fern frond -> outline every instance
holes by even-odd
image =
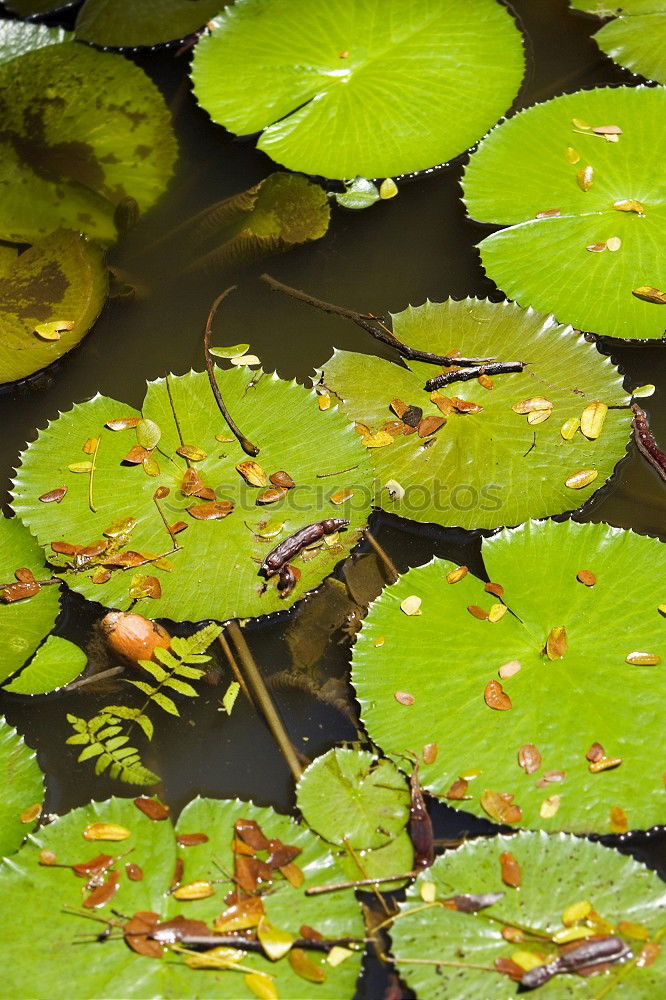
[[[126,706],[112,705],[101,708],[101,712],[109,715],[113,715],[120,719],[133,722],[140,726],[149,741],[151,740],[154,732],[154,727],[152,722],[149,717],[142,713],[141,709]]]
[[[128,682],[148,696],[148,702],[138,711],[142,715],[148,703],[152,701],[169,714],[179,716],[179,711],[174,701],[161,690],[166,687],[186,697],[198,697],[198,693],[192,685],[181,679],[199,680],[206,672],[193,664],[208,662],[211,658],[204,652],[223,630],[217,623],[210,623],[188,638],[173,637],[168,650],[158,647],[154,650],[154,660],[140,660],[140,666],[156,681],[154,685],[146,681],[132,680]]]
[[[91,719],[85,720],[68,715],[68,720],[76,732],[65,742],[76,745],[85,744],[78,757],[78,762],[95,759],[95,774],[99,776],[109,769],[110,776],[129,784],[144,785],[157,784],[161,779],[142,764],[139,752],[136,748],[128,746],[129,736],[122,732],[122,725],[117,725],[118,717],[106,710]],[[138,721],[136,717],[131,721]]]

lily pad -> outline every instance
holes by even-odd
[[[601,524],[532,522],[483,540],[482,554],[488,578],[505,589],[501,597],[484,589],[484,583],[469,573],[457,582],[446,581],[454,565],[438,560],[406,573],[373,604],[353,649],[353,679],[369,736],[387,753],[397,755],[435,743],[439,751],[435,763],[423,763],[420,773],[424,788],[473,813],[533,828],[607,833],[655,825],[664,819],[663,763],[658,751],[665,720],[661,691],[666,659],[666,622],[659,607],[666,564],[666,546],[659,541]],[[421,598],[420,616],[406,616],[400,607],[409,595]],[[505,604],[509,610],[482,621],[484,614]],[[410,705],[396,699],[396,692],[407,692],[414,699]]]
[[[154,911],[162,921],[178,916],[208,922],[209,928],[224,909],[229,883],[221,868],[234,870],[231,842],[236,819],[255,820],[266,835],[301,849],[296,862],[305,877],[303,888],[295,889],[280,876],[261,897],[270,924],[298,936],[302,924],[309,924],[328,937],[363,937],[362,917],[352,892],[338,892],[328,897],[325,908],[317,897],[305,897],[305,888],[341,878],[328,846],[288,818],[247,803],[197,799],[181,813],[176,834],[206,834],[207,843],[177,849],[172,824],[152,821],[129,800],[114,799],[77,809],[37,833],[13,861],[0,870],[0,911],[7,921],[2,953],[7,962],[6,990],[20,993],[28,976],[34,994],[66,999],[108,994],[111,981],[114,995],[131,998],[184,996],[250,998],[254,995],[244,981],[244,972],[189,969],[178,954],[167,952],[161,961],[134,953],[118,938],[103,945],[88,945],[96,951],[87,961],[72,962],[65,980],[57,971],[77,936],[90,930],[90,923],[65,910],[69,907],[78,910],[89,892],[71,870],[39,865],[40,850],[52,850],[60,864],[79,863],[100,852],[122,856],[113,867],[120,872],[120,887],[111,904],[92,912],[112,918],[110,906],[129,916],[138,911]],[[274,963],[257,954],[242,955],[241,965],[274,977],[281,996],[304,1000],[313,996],[313,985],[295,975],[287,957]],[[335,998],[352,995],[360,967],[360,953],[334,969],[320,952],[307,953],[326,974],[326,981],[316,986],[317,996]],[[168,893],[178,851],[185,863],[181,884],[212,880],[213,895],[199,900],[180,900]],[[88,843],[81,835],[90,823],[112,823],[125,827],[132,835],[119,843]],[[124,867],[128,861],[142,869],[142,881],[130,881]],[[37,921],[42,932],[33,934]]]
[[[87,657],[83,650],[74,643],[58,636],[49,636],[43,646],[39,648],[31,661],[4,689],[15,694],[34,695],[49,693],[62,687],[76,678],[83,670],[87,663]]]
[[[214,121],[239,134],[262,132],[257,147],[290,169],[337,179],[388,176],[425,169],[449,160],[467,149],[505,112],[519,90],[524,64],[521,35],[507,11],[493,0],[469,0],[463,5],[437,0],[384,0],[379,16],[374,0],[338,0],[325,6],[302,0],[244,0],[226,8],[213,23],[213,31],[197,43],[192,70],[195,96]]]
[[[235,267],[269,254],[286,251],[297,245],[321,238],[329,228],[330,208],[326,194],[321,187],[302,176],[278,172],[270,175],[257,185],[211,206],[175,230],[170,241],[177,249],[179,260],[190,258],[185,270],[192,272],[213,271],[217,274],[222,269]]]
[[[305,771],[298,785],[297,796],[298,807],[309,826],[328,841],[340,845],[347,843],[353,848],[380,848],[394,840],[404,829],[408,821],[410,796],[405,779],[390,761],[377,759],[371,752],[337,748],[316,759]]]
[[[392,317],[394,334],[405,344],[442,355],[459,350],[464,356],[526,361],[525,372],[496,376],[487,390],[475,380],[453,383],[440,390],[440,396],[455,397],[482,406],[481,412],[450,412],[444,425],[423,439],[418,432],[406,434],[399,420],[387,445],[369,447],[376,475],[376,502],[386,510],[414,520],[470,528],[488,528],[516,524],[532,516],[546,516],[578,507],[608,478],[624,452],[629,434],[630,413],[622,409],[609,409],[602,435],[590,441],[579,432],[569,442],[562,439],[561,428],[567,419],[579,417],[584,407],[596,399],[621,408],[628,402],[616,370],[592,345],[551,319],[512,304],[469,299],[411,307]],[[344,412],[374,434],[388,424],[397,424],[391,401],[397,399],[422,409],[424,418],[444,416],[423,385],[442,370],[436,366],[407,361],[405,366],[360,354],[337,351],[321,371],[324,384],[336,395]],[[552,403],[552,415],[542,423],[531,424],[527,414],[516,414],[511,406],[538,396]],[[592,482],[577,490],[565,485],[571,474],[588,467],[599,472]],[[358,445],[376,443],[376,438],[361,434]]]
[[[143,71],[122,56],[94,51],[83,45],[71,43],[42,47],[0,66],[0,120],[0,191],[4,189],[0,211],[0,239],[31,243],[59,227],[80,230],[106,244],[117,238],[112,216],[116,205],[125,197],[134,197],[142,213],[151,207],[165,188],[172,173],[176,155],[176,145],[165,100]]]
[[[36,15],[49,13],[69,7],[73,6],[76,0],[43,0],[2,0],[2,3],[5,8],[22,17],[30,17]]]
[[[441,1000],[464,1000],[483,996],[501,1000],[524,995],[517,984],[493,970],[496,959],[509,959],[517,953],[557,955],[560,949],[548,938],[566,929],[561,916],[570,905],[584,902],[609,925],[600,933],[618,935],[633,952],[635,958],[590,978],[570,974],[558,975],[538,989],[538,995],[551,999],[608,997],[647,1000],[663,994],[666,984],[666,951],[658,943],[665,931],[666,888],[658,876],[635,861],[606,848],[571,836],[524,833],[510,837],[476,840],[438,859],[412,886],[391,931],[392,949],[399,973],[418,996]],[[439,902],[456,894],[503,892],[505,897],[478,915],[448,909]],[[505,886],[500,877],[500,854],[510,852],[519,864],[522,876],[519,890]],[[502,936],[503,927],[517,926],[534,929],[543,938],[510,942]],[[637,960],[647,942],[632,935],[644,931],[656,953],[655,963],[641,967]],[[433,884],[438,902],[425,908],[421,894],[427,883]],[[433,962],[418,964],[418,958]]]
[[[508,296],[525,305],[553,313],[562,322],[597,334],[628,339],[661,339],[666,328],[666,312],[658,298],[652,300],[639,293],[646,286],[662,292],[666,289],[666,264],[661,249],[666,238],[666,186],[663,172],[666,138],[660,124],[666,112],[666,88],[616,87],[567,94],[521,112],[491,132],[471,159],[464,178],[464,196],[469,215],[482,222],[509,226],[485,238],[479,246],[485,271]]]
[[[10,603],[0,602],[0,681],[11,676],[32,654],[52,628],[60,607],[57,585],[43,586],[34,596]],[[38,580],[42,580],[48,575],[44,568],[43,555],[38,545],[18,519],[0,519],[0,577],[3,585],[18,582],[14,571],[24,568],[30,570]]]
[[[42,774],[36,762],[36,754],[27,747],[17,732],[0,718],[0,775],[3,787],[3,794],[0,803],[0,855],[5,856],[15,852],[31,828],[31,823],[27,816],[22,820],[21,815],[32,806],[41,804],[44,792]],[[39,814],[38,809],[33,819]]]
[[[86,0],[77,18],[75,29],[77,38],[100,46],[121,47],[151,46],[181,38],[196,31],[218,12],[225,0],[134,0],[130,5],[124,0]]]
[[[103,306],[107,291],[107,272],[100,249],[76,233],[62,230],[51,234],[17,257],[0,278],[0,383],[10,382],[25,377],[57,360],[79,343],[95,321]]]
[[[572,8],[605,18],[614,17],[593,36],[601,50],[622,66],[649,79],[666,84],[666,4],[661,0],[624,0],[614,3],[607,0],[572,0]]]
[[[0,24],[0,64],[7,62],[39,48],[60,43],[71,40],[73,36],[71,32],[67,32],[60,28],[54,28],[39,24],[24,23],[16,21],[2,20]]]
[[[195,621],[253,616],[284,609],[320,583],[356,543],[370,511],[370,463],[350,425],[335,407],[321,413],[315,392],[260,372],[235,369],[218,373],[218,382],[231,414],[246,435],[261,449],[258,458],[263,486],[250,485],[237,466],[250,460],[230,433],[214,401],[206,375],[195,373],[150,382],[142,415],[158,427],[159,442],[151,457],[157,465],[148,476],[142,465],[122,462],[138,441],[134,429],[114,431],[104,427],[107,421],[141,416],[135,409],[102,396],[73,408],[53,422],[23,454],[14,494],[14,508],[48,551],[50,562],[73,562],[50,551],[51,542],[62,540],[85,546],[104,538],[111,546],[63,575],[69,585],[88,598],[111,607],[128,608],[132,575],[148,573],[159,581],[161,596],[143,599],[138,608],[145,616]],[[294,556],[290,562],[302,574],[290,595],[281,598],[274,575],[266,584],[259,565],[275,546],[304,526],[335,516],[351,520],[346,530],[320,538],[311,549]],[[78,473],[84,442],[99,438],[91,501],[90,469]],[[188,468],[198,474],[215,499],[181,493]],[[134,556],[110,566],[110,579],[94,570],[122,552],[139,552],[148,561],[140,569]],[[41,503],[38,498],[63,482],[69,490],[60,504]],[[280,471],[288,473],[296,485],[293,489],[274,489],[267,477]],[[354,497],[337,506],[330,498],[352,484]],[[171,538],[159,512],[158,503],[169,525],[185,524]],[[220,503],[219,513],[197,509],[203,504]],[[198,460],[180,456],[184,444]],[[155,503],[155,492],[171,491]],[[212,520],[198,518],[201,513],[215,515]]]

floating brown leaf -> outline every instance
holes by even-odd
[[[513,802],[514,795],[507,793],[498,793],[497,791],[485,789],[480,798],[480,804],[489,817],[497,822],[511,824],[519,822],[522,818],[522,811],[521,807]]]
[[[269,478],[270,482],[275,486],[281,487],[286,489],[290,489],[294,487],[295,483],[291,476],[285,470],[278,470],[270,475]]]
[[[427,743],[422,750],[422,757],[424,764],[430,765],[436,761],[438,754],[438,745],[435,743]]]
[[[661,949],[659,944],[655,941],[648,941],[642,948],[636,959],[635,963],[637,967],[642,968],[648,967],[654,963],[658,957]]]
[[[515,888],[520,886],[522,877],[520,867],[515,857],[511,852],[506,851],[501,853],[500,858],[500,867],[501,879],[507,886]]]
[[[561,658],[566,654],[567,646],[566,630],[565,626],[556,626],[551,629],[547,639],[545,650],[549,659],[553,661]]]
[[[268,850],[270,846],[270,841],[264,834],[257,822],[252,820],[240,819],[235,822],[234,829],[236,836],[255,850]]]
[[[487,683],[484,692],[484,700],[489,707],[495,710],[506,711],[512,708],[511,698],[507,695],[502,686],[498,681],[492,680]]]
[[[281,868],[291,863],[301,852],[301,848],[296,846],[283,844],[279,839],[271,839],[269,842],[270,846],[269,849],[270,853],[265,862],[273,868]]]
[[[467,611],[474,617],[480,620],[487,620],[488,616],[488,611],[476,605],[467,606]]]
[[[424,438],[433,435],[442,427],[446,424],[446,418],[430,415],[423,418],[418,425],[418,433],[419,437]]]
[[[129,881],[143,881],[143,872],[140,866],[134,863],[129,862],[125,864],[125,872]]]
[[[587,587],[593,587],[596,583],[596,578],[595,574],[588,570],[580,570],[577,574],[577,580]]]
[[[72,870],[77,876],[88,879],[92,876],[96,876],[101,874],[111,867],[114,862],[114,856],[104,854],[100,854],[86,861],[71,865]]]
[[[508,977],[512,980],[519,983],[524,975],[525,970],[510,958],[503,957],[499,957],[494,960],[495,969],[500,973]]]
[[[481,412],[483,408],[481,405],[471,401],[464,400],[455,396],[451,398],[451,402],[456,411],[460,413],[476,413]]]
[[[35,581],[21,583],[9,584],[0,590],[0,599],[8,604],[33,597],[40,592],[40,585]]]
[[[536,213],[535,218],[538,219],[544,219],[558,217],[561,215],[560,209],[550,209]]]
[[[540,768],[542,761],[541,753],[534,744],[530,743],[521,746],[518,751],[518,762],[520,766],[528,775],[534,773]]]
[[[121,841],[131,837],[131,831],[122,825],[100,822],[88,824],[83,831],[83,838],[90,841]]]
[[[151,455],[150,451],[144,447],[138,444],[131,447],[129,451],[123,459],[123,462],[136,465],[141,464]]]
[[[454,781],[445,794],[446,799],[454,801],[458,801],[471,798],[472,797],[467,795],[468,785],[468,781],[462,778]]]
[[[105,882],[95,887],[89,895],[83,900],[82,907],[89,909],[94,909],[99,908],[105,905],[114,897],[118,890],[119,886],[119,872],[116,870],[109,871]]]
[[[158,599],[162,593],[161,583],[157,577],[143,574],[139,574],[132,577],[129,589],[129,596],[134,600],[145,598]]]
[[[282,487],[276,487],[272,486],[262,491],[256,498],[256,503],[264,505],[275,503],[283,499],[287,494],[287,489]]]
[[[500,666],[498,670],[498,674],[501,679],[507,679],[518,673],[523,668],[519,660],[512,660]]]
[[[644,285],[633,289],[632,294],[636,297],[644,301],[654,304],[666,304],[666,292],[662,290],[649,286]]]
[[[255,460],[244,460],[236,465],[237,470],[248,484],[257,487],[266,487],[268,484],[268,478],[263,468]]]
[[[489,582],[484,585],[485,591],[494,595],[498,597],[502,597],[504,593],[504,587],[497,583]]]
[[[138,417],[125,417],[121,418],[115,418],[107,421],[104,426],[113,431],[119,431],[137,427],[141,419]]]
[[[132,950],[143,956],[156,959],[162,957],[163,949],[161,944],[149,937],[159,921],[159,914],[149,911],[140,911],[133,915],[123,928],[125,942]]]
[[[258,926],[260,920],[264,913],[263,903],[260,897],[253,896],[242,900],[225,909],[214,922],[214,932],[219,933],[228,933],[252,928]]]
[[[184,530],[189,526],[183,521],[177,521],[169,526],[169,532],[172,536],[178,534]]]
[[[134,799],[135,806],[145,815],[150,819],[156,821],[162,821],[167,819],[170,814],[170,807],[156,799],[143,796],[141,796]]]
[[[289,951],[288,958],[289,964],[294,972],[301,978],[309,982],[316,983],[323,983],[326,978],[326,970],[324,966],[320,964],[315,964],[302,949],[293,948]]]
[[[349,488],[343,488],[333,493],[330,497],[330,502],[336,505],[341,505],[354,496],[354,491]]]
[[[176,836],[176,840],[179,845],[184,847],[195,846],[208,842],[209,838],[205,833],[192,833],[188,834],[179,834]]]
[[[213,502],[193,505],[187,508],[187,511],[194,519],[206,521],[222,519],[230,514],[234,507],[233,503],[229,501],[215,501]]]
[[[68,489],[66,486],[62,486],[53,489],[39,496],[39,500],[43,503],[60,503],[67,493]]]
[[[305,877],[303,872],[295,863],[290,863],[283,866],[279,869],[281,873],[290,884],[295,888],[300,888],[304,881]]]

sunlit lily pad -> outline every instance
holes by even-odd
[[[77,809],[40,831],[0,874],[0,912],[4,917],[3,956],[6,962],[5,989],[20,995],[29,976],[31,993],[58,998],[81,998],[108,994],[111,981],[113,994],[129,998],[184,996],[250,998],[254,995],[243,979],[251,969],[273,977],[280,996],[296,1000],[310,1000],[314,985],[295,973],[288,957],[272,962],[251,952],[237,957],[244,970],[194,970],[183,965],[183,957],[169,952],[160,960],[132,952],[121,938],[87,946],[86,961],[71,962],[67,977],[60,975],[63,954],[69,954],[76,937],[97,927],[65,910],[77,909],[90,892],[72,870],[39,865],[40,850],[52,850],[60,864],[81,863],[102,852],[119,858],[112,868],[119,872],[119,888],[112,901],[91,912],[114,920],[110,907],[128,916],[140,911],[152,911],[163,921],[179,916],[207,923],[210,930],[226,906],[224,899],[231,884],[224,872],[235,868],[231,845],[236,820],[255,820],[265,835],[300,849],[295,862],[305,878],[301,888],[295,889],[278,873],[261,899],[271,925],[298,937],[302,926],[309,925],[327,937],[363,937],[362,917],[352,891],[328,895],[324,906],[319,898],[304,896],[306,887],[340,879],[341,874],[328,847],[303,826],[273,812],[248,803],[197,799],[183,811],[175,831],[169,822],[154,822],[127,799],[114,799]],[[317,997],[335,998],[352,996],[360,967],[360,952],[333,969],[320,951],[306,954],[325,974],[325,981],[314,987]],[[179,899],[168,893],[178,853],[186,864],[180,882],[184,887],[198,881],[210,883],[211,894],[198,900]],[[123,826],[130,836],[117,843],[107,841],[87,842],[81,834],[92,822]],[[205,844],[177,848],[174,835],[205,834]],[[125,864],[139,866],[142,880],[129,880]]]
[[[666,565],[666,547],[662,542],[601,524],[531,522],[483,541],[482,552],[487,575],[505,591],[488,592],[471,572],[453,584],[446,579],[455,566],[440,559],[405,574],[372,605],[353,650],[353,679],[368,734],[386,753],[399,754],[435,743],[439,751],[435,762],[420,767],[423,786],[456,807],[521,826],[609,833],[663,823],[665,791],[660,743],[665,721],[662,692],[666,655],[666,621],[659,608]],[[400,606],[408,595],[421,597],[421,616],[408,617]],[[409,706],[396,700],[396,691],[408,692],[414,700]],[[483,620],[488,611],[506,604],[508,611]]]
[[[25,663],[52,628],[59,610],[59,589],[57,585],[43,586],[34,596],[11,602],[0,600],[0,681],[9,677]],[[38,545],[18,519],[4,519],[0,520],[0,581],[3,585],[19,583],[15,570],[28,569],[38,581],[43,580],[50,574],[44,569],[43,555]]]
[[[37,651],[30,663],[4,689],[15,694],[34,695],[49,693],[64,686],[76,678],[83,670],[87,663],[87,657],[83,650],[74,643],[59,636],[49,636],[46,641]]]
[[[59,44],[72,39],[72,34],[60,28],[52,28],[45,25],[25,23],[3,19],[0,23],[0,64],[21,56],[36,49],[55,44]]]
[[[523,111],[491,132],[471,159],[464,181],[465,202],[470,215],[479,221],[507,226],[480,243],[481,258],[488,274],[507,295],[523,305],[550,312],[563,322],[593,333],[628,339],[661,339],[666,329],[666,309],[636,292],[646,286],[662,292],[666,287],[666,264],[662,250],[666,235],[666,187],[663,164],[666,153],[666,136],[660,124],[666,112],[666,88],[618,87],[567,94]]]
[[[100,396],[59,416],[23,454],[13,504],[56,564],[76,563],[76,555],[55,556],[50,543],[61,540],[85,546],[102,541],[100,552],[79,559],[80,567],[65,573],[67,583],[88,598],[111,607],[128,608],[132,575],[150,572],[160,583],[161,596],[143,599],[137,608],[145,615],[192,621],[252,616],[284,609],[320,583],[356,543],[370,510],[370,464],[350,424],[337,410],[319,411],[315,393],[261,372],[236,369],[218,373],[218,381],[230,412],[243,431],[261,450],[256,460],[250,460],[233,437],[215,404],[206,375],[192,373],[150,383],[143,409],[143,436],[157,425],[158,445],[143,465],[123,461],[133,448],[139,448],[136,429],[109,430],[107,421],[141,416],[131,406]],[[301,575],[290,594],[281,598],[275,575],[267,582],[259,573],[262,561],[274,547],[302,527],[333,517],[351,520],[346,530],[325,535],[290,560]],[[185,475],[200,477],[207,495],[184,495]],[[41,502],[38,498],[65,482],[69,490],[59,504]],[[91,485],[91,457],[81,452],[86,441],[100,439]],[[296,484],[292,489],[272,486],[268,476],[286,472]],[[343,505],[332,504],[330,496],[351,484],[355,495]],[[183,445],[193,447],[205,456],[196,462],[182,457]],[[252,486],[246,463],[254,461],[260,468]],[[170,536],[158,507],[174,533]]]
[[[192,72],[196,98],[216,122],[239,134],[262,132],[257,147],[290,169],[332,178],[389,176],[424,169],[451,159],[469,147],[507,110],[519,88],[524,66],[521,36],[509,13],[493,0],[469,0],[462,6],[437,0],[384,0],[379,14],[373,0],[338,0],[325,6],[303,0],[245,0],[228,6],[213,23],[213,33],[197,42]]]
[[[571,0],[571,7],[603,18],[614,17],[593,36],[599,47],[616,62],[634,72],[661,83],[666,83],[666,4],[660,0],[584,0]]]
[[[104,303],[107,289],[107,272],[100,249],[76,233],[60,230],[43,239],[16,258],[0,277],[0,384],[25,377],[50,364],[77,345],[95,321]]]
[[[560,430],[567,419],[578,417],[589,403],[597,399],[618,407],[628,403],[615,368],[581,337],[543,316],[512,305],[469,299],[411,307],[392,317],[395,335],[410,346],[439,354],[459,351],[465,356],[529,362],[524,372],[494,376],[490,390],[476,380],[453,383],[440,390],[440,396],[474,402],[483,408],[480,412],[450,412],[441,428],[421,438],[420,432],[406,434],[400,423],[382,446],[376,446],[378,430],[397,421],[390,402],[395,399],[422,409],[424,417],[443,417],[442,411],[424,390],[425,381],[440,373],[440,367],[406,361],[406,367],[367,355],[337,351],[322,369],[323,382],[339,400],[343,411],[374,435],[359,434],[359,449],[367,440],[376,474],[376,502],[388,511],[418,521],[475,528],[517,524],[531,516],[547,516],[580,506],[610,475],[625,451],[631,415],[626,409],[609,409],[600,438],[591,441],[579,432],[570,441],[564,441]],[[531,424],[527,413],[518,414],[512,406],[537,396],[553,404],[546,421]],[[572,489],[565,484],[570,475],[584,468],[599,472],[584,488]]]
[[[134,198],[142,212],[149,208],[164,190],[173,169],[177,149],[164,99],[143,71],[122,56],[94,51],[83,45],[69,43],[39,48],[0,66],[0,196],[0,239],[31,243],[58,227],[80,230],[106,243],[116,238],[113,217],[114,208],[126,195]]]
[[[661,942],[665,929],[666,888],[660,878],[640,864],[598,844],[565,835],[550,837],[529,832],[510,837],[476,840],[438,859],[412,886],[391,931],[392,949],[399,973],[418,996],[441,1000],[469,1000],[473,997],[492,997],[501,1000],[524,995],[517,983],[494,970],[495,960],[537,956],[532,962],[541,963],[539,956],[558,956],[559,950],[551,936],[567,929],[561,918],[570,907],[580,904],[580,912],[588,911],[590,922],[568,923],[592,934],[615,935],[633,952],[634,958],[589,978],[572,974],[558,974],[533,994],[552,1000],[616,997],[628,1000],[647,1000],[663,994],[666,987],[666,953]],[[440,902],[458,894],[481,894],[504,891],[503,898],[478,915],[450,910]],[[505,886],[500,877],[500,855],[509,851],[517,861],[522,875],[520,889]],[[502,929],[516,926],[535,930],[541,938],[504,939]],[[438,901],[424,908],[422,892],[431,885]],[[609,923],[595,926],[590,911]],[[653,964],[644,961],[651,954]]]
[[[0,855],[5,856],[11,854],[18,849],[25,836],[32,828],[39,813],[44,792],[42,775],[35,758],[35,753],[27,747],[17,732],[0,718],[0,777],[2,781],[3,792],[0,801]]]

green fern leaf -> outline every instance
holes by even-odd
[[[154,727],[152,722],[149,717],[142,713],[140,709],[127,706],[119,706],[108,706],[102,710],[104,713],[114,714],[118,717],[125,720],[134,722],[142,729],[148,740],[151,740],[154,732]]]
[[[167,696],[159,692],[152,695],[152,700],[166,712],[177,717],[180,714],[178,709],[174,702]]]
[[[174,677],[169,677],[164,681],[164,685],[172,689],[185,696],[192,697],[198,697],[198,691],[189,684]]]
[[[196,667],[187,666],[182,663],[180,663],[175,671],[180,677],[186,677],[195,680],[201,679],[206,671]]]
[[[152,697],[156,693],[158,689],[152,686],[145,682],[132,680],[128,682],[137,688],[144,693]]]
[[[95,757],[102,753],[104,749],[103,745],[99,743],[91,743],[82,750],[77,759],[78,762],[82,762]]]

